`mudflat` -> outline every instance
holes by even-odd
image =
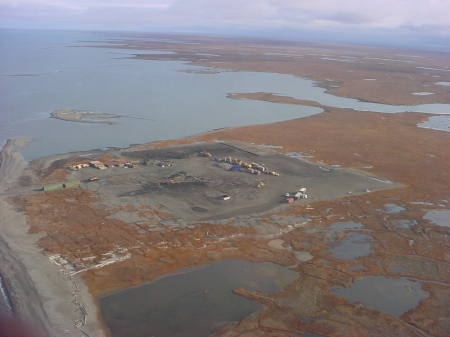
[[[27,272],[37,296],[12,291],[14,303],[31,303],[46,315],[35,320],[57,335],[79,336],[80,331],[91,336],[115,335],[102,322],[96,303],[97,299],[125,288],[141,284],[180,267],[200,265],[227,258],[276,263],[298,272],[299,278],[279,292],[270,294],[238,288],[233,292],[263,305],[259,312],[216,332],[213,336],[295,336],[307,333],[328,336],[356,335],[443,336],[450,334],[449,310],[450,290],[448,240],[449,226],[426,219],[427,211],[450,210],[448,165],[450,133],[417,127],[431,115],[416,113],[383,114],[324,106],[326,112],[306,118],[264,125],[225,129],[178,140],[156,142],[123,149],[67,154],[42,158],[20,167],[2,193],[2,234],[11,251],[25,265],[21,273]],[[141,55],[137,58],[185,60],[216,69],[248,70],[287,73],[312,78],[336,95],[392,104],[449,103],[449,88],[435,83],[449,80],[447,73],[439,70],[449,66],[446,52],[427,52],[300,42],[265,41],[256,45],[252,41],[190,36],[171,36],[181,41],[197,43],[168,43],[123,37],[122,48],[165,49],[176,54]],[[357,282],[374,276],[388,279],[407,278],[423,291],[420,303],[395,316],[377,306],[374,299],[349,300],[335,293],[334,289],[350,288]],[[253,176],[249,173],[228,171],[216,158],[228,155],[264,165],[281,174]],[[67,167],[96,160],[107,163],[115,159],[135,161],[136,168],[113,167],[103,170],[88,167],[73,171]],[[236,98],[269,100],[274,103],[315,104],[266,93],[241,93]],[[301,199],[290,205],[283,203],[283,193],[295,191],[307,187],[308,199]],[[78,181],[79,185],[43,192],[42,186]],[[39,317],[16,305],[24,318]],[[218,56],[213,60],[198,54],[199,49]],[[340,256],[336,251],[357,252],[349,257]],[[213,157],[197,156],[201,150],[209,151]],[[2,172],[10,172],[6,160],[2,160]],[[231,200],[215,199],[222,194],[231,195]],[[412,95],[423,91],[433,91],[434,95]],[[260,189],[254,185],[262,180],[266,183]],[[157,165],[166,162],[174,165],[165,167]],[[215,76],[200,72],[197,76]],[[100,180],[88,181],[94,175]]]

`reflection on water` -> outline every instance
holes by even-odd
[[[138,287],[126,290],[100,299],[99,301],[103,318],[113,337],[197,337],[208,336],[235,321],[240,320],[258,310],[261,305],[231,292],[239,286],[251,291],[261,291],[265,293],[272,293],[280,290],[295,280],[299,274],[286,268],[270,263],[256,263],[240,260],[222,260],[196,270],[166,277],[154,282]]]
[[[356,281],[351,287],[347,288],[338,287],[331,289],[332,292],[345,298],[351,303],[360,302],[379,311],[390,315],[399,317],[409,310],[415,308],[421,301],[429,296],[429,293],[423,290],[420,283],[412,281],[406,278],[402,277],[396,279],[382,276],[376,276],[372,277],[366,277]]]

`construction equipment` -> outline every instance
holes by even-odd
[[[265,184],[264,182],[259,182],[257,186],[257,188],[261,188],[266,185]]]
[[[211,153],[208,152],[204,150],[200,151],[198,154],[198,156],[205,157],[211,157]]]
[[[274,171],[266,171],[266,173],[267,173],[274,176],[279,176],[279,173],[278,173]]]

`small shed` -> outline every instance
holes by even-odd
[[[115,161],[113,160],[111,161],[109,161],[104,164],[105,166],[109,168],[112,167],[120,165]]]
[[[129,166],[131,165],[131,161],[127,159],[121,158],[119,159],[114,159],[114,162],[118,163],[117,164],[117,166],[122,167]]]

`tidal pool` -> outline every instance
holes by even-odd
[[[285,286],[291,283],[298,277],[298,273],[286,268],[270,263],[255,263],[242,260],[226,259],[184,273],[171,275],[150,283],[101,298],[99,302],[103,319],[110,331],[112,337],[198,337],[207,336],[223,328],[232,322],[241,320],[260,309],[260,304],[233,293],[232,289],[243,287],[250,291],[261,291],[268,294],[282,290]]]
[[[360,302],[374,309],[389,315],[399,317],[408,311],[416,307],[421,301],[429,296],[429,293],[423,290],[420,283],[412,281],[406,278],[402,277],[396,279],[383,276],[364,277],[356,282],[351,287],[347,288],[338,287],[330,289],[333,293],[341,296],[347,299],[350,303]]]

